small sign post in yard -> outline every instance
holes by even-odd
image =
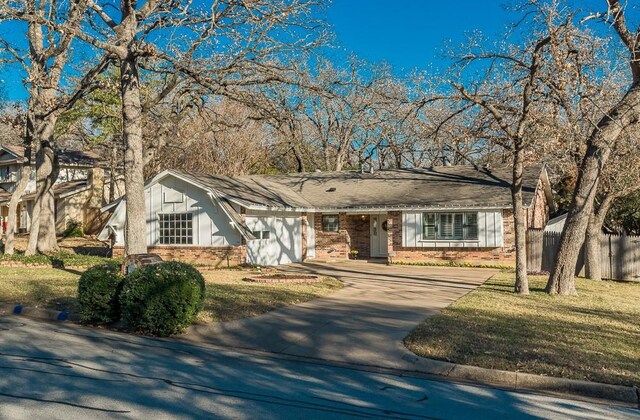
[[[121,267],[122,273],[124,275],[128,275],[136,269],[144,266],[156,264],[163,262],[162,258],[157,254],[149,253],[144,254],[133,254],[126,257]]]

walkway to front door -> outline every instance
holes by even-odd
[[[408,353],[402,343],[403,338],[424,318],[434,314],[481,284],[494,274],[497,270],[436,267],[389,266],[357,261],[330,264],[313,263],[297,264],[281,267],[285,270],[311,272],[335,277],[344,282],[346,287],[333,295],[271,312],[257,317],[217,324],[192,327],[184,339],[197,342],[204,342],[219,345],[255,349],[320,359],[406,369],[411,366],[401,358]]]

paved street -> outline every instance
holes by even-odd
[[[0,317],[0,419],[24,418],[75,419],[123,417],[128,418],[257,418],[262,419],[305,418],[519,418],[534,417],[629,418],[639,415],[637,410],[467,385],[402,375],[398,372],[383,372],[297,360],[278,355],[249,351],[238,351],[144,338],[66,324],[43,323],[13,316]]]
[[[253,349],[319,359],[405,369],[415,368],[402,356],[414,356],[402,345],[402,339],[426,317],[434,314],[477,287],[497,272],[497,270],[444,267],[391,266],[363,261],[344,261],[346,262],[294,264],[278,267],[282,270],[295,271],[332,276],[344,282],[345,288],[328,296],[297,305],[286,307],[260,316],[229,322],[193,327],[185,339],[194,342]]]

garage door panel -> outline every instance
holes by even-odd
[[[254,216],[247,216],[246,221],[247,226],[256,233],[258,239],[247,241],[247,254],[249,263],[259,265],[275,265],[301,261],[302,250],[301,241],[301,217]]]

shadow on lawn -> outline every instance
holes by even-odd
[[[214,284],[207,284],[205,302],[203,310],[211,313],[215,321],[225,321],[259,315],[284,306],[311,300],[326,294],[330,290],[339,288],[320,283],[318,287],[304,285],[310,287],[310,291],[301,291],[294,286],[287,288],[281,286],[273,287],[259,285],[253,286]]]
[[[23,286],[24,288],[25,301],[16,303],[26,304],[28,306],[34,306],[61,311],[72,312],[77,312],[79,308],[76,296],[75,289],[72,293],[64,293],[50,284],[42,281],[33,280],[25,283]]]
[[[462,364],[594,381],[631,386],[640,384],[640,369],[637,362],[639,355],[637,344],[640,340],[640,331],[637,327],[637,319],[629,314],[617,311],[608,312],[600,310],[578,311],[572,305],[564,308],[561,304],[556,311],[532,314],[516,312],[512,317],[498,310],[471,308],[452,308],[446,313],[429,319],[415,329],[405,340],[407,347],[425,356]],[[614,328],[608,322],[598,322],[598,317],[605,317],[612,321],[628,325],[628,327]],[[594,319],[579,319],[585,311]],[[557,315],[565,311],[565,315]]]

